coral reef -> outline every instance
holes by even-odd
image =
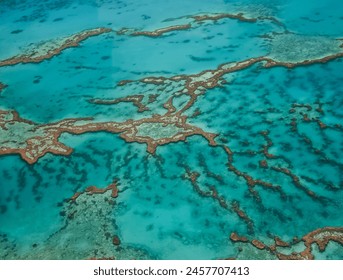
[[[101,189],[94,186],[87,187],[85,191],[73,196],[72,200],[66,200],[62,205],[60,214],[63,220],[63,226],[42,243],[37,244],[33,244],[31,249],[24,255],[17,254],[15,246],[7,254],[6,259],[109,259],[151,259],[151,257],[143,250],[126,245],[120,239],[120,234],[115,222],[114,214],[117,207],[116,199],[118,194],[118,188],[119,182],[116,180],[106,187]],[[0,248],[6,244],[10,246],[11,242],[7,239],[3,241],[0,239]],[[2,252],[0,257],[4,257]]]
[[[187,24],[183,25],[179,25],[171,26],[154,30],[155,31],[140,31],[132,30],[125,28],[118,30],[117,33],[119,35],[128,34],[131,36],[141,36],[154,37],[158,37],[167,33],[180,30],[186,30],[191,28],[192,27],[191,24]]]
[[[268,245],[265,244],[259,240],[255,239],[249,241],[248,237],[243,237],[234,232],[230,234],[230,239],[235,243],[245,243],[250,242],[254,246],[260,250],[266,250],[268,254],[276,256],[279,260],[313,260],[314,256],[312,252],[312,245],[315,244],[318,246],[320,252],[324,252],[329,242],[336,242],[343,245],[343,227],[323,227],[325,228],[320,228],[306,234],[300,239],[295,237],[292,241],[288,242],[283,241],[279,237],[275,236],[274,239],[274,244]],[[292,248],[299,244],[303,244],[305,248],[301,252],[293,251]],[[282,250],[279,248],[287,247],[291,253],[287,254],[279,252]]]
[[[292,65],[303,65],[310,64],[316,61],[323,63],[335,58],[342,57],[343,55],[342,42],[337,39],[333,39],[322,36],[308,36],[289,33],[285,33],[283,34],[277,34],[271,37],[271,42],[270,53],[266,56],[271,59],[266,65],[268,67],[275,65],[280,65],[288,67],[292,67]]]
[[[138,112],[142,112],[150,110],[149,109],[147,106],[142,103],[144,98],[144,95],[133,95],[125,97],[109,100],[97,99],[90,99],[89,102],[94,104],[103,105],[111,105],[118,104],[122,102],[126,102],[131,103],[138,108]]]
[[[141,36],[154,37],[159,37],[171,32],[178,31],[187,30],[198,27],[205,22],[211,22],[214,24],[223,19],[234,19],[242,22],[246,22],[255,23],[258,21],[262,21],[267,20],[272,22],[279,26],[285,27],[279,20],[274,17],[270,16],[262,16],[262,15],[255,17],[246,15],[241,12],[236,13],[211,13],[205,14],[205,13],[193,15],[189,15],[176,18],[170,18],[163,21],[166,22],[172,22],[176,20],[181,20],[183,19],[189,21],[188,23],[180,25],[174,25],[161,28],[151,31],[143,31],[131,28],[122,28],[116,31],[117,35]]]
[[[115,3],[123,8],[116,11],[116,19],[84,24],[78,33],[29,45],[17,55],[0,61],[4,84],[0,83],[2,106],[0,113],[0,159],[3,163],[1,173],[4,183],[11,186],[0,201],[0,215],[4,215],[6,222],[0,237],[0,259],[142,259],[158,257],[210,257],[228,256],[237,259],[314,259],[321,256],[327,257],[343,243],[343,232],[339,218],[343,163],[340,158],[342,131],[339,88],[341,60],[343,56],[342,39],[333,36],[296,34],[293,24],[289,29],[277,18],[280,14],[252,4],[241,10],[233,5],[216,13],[206,13],[202,6],[188,15],[159,21],[163,15],[137,13],[132,4]],[[54,225],[60,229],[50,231],[38,242],[14,240],[11,235],[13,217],[22,217],[26,206],[32,202],[39,210],[46,202],[49,207],[56,207]],[[144,28],[117,28],[124,14],[132,11],[135,18],[130,24]],[[25,38],[27,30],[18,28],[14,20],[7,34],[19,40]],[[40,63],[59,55],[69,48],[76,48],[72,55],[63,56],[46,64]],[[89,37],[112,33],[91,44],[80,45]],[[59,83],[52,93],[46,87],[54,76]],[[38,72],[46,66],[49,70],[48,76]],[[183,31],[188,36],[168,36]],[[111,28],[88,28],[105,24]],[[45,124],[35,113],[44,115]],[[23,68],[20,64],[36,63]],[[56,155],[40,159],[48,153]],[[73,69],[80,69],[73,78]],[[323,227],[329,223],[337,227]],[[28,236],[36,232],[30,228]],[[122,179],[113,179],[113,173]],[[28,93],[22,89],[30,86]]]
[[[131,142],[146,143],[148,152],[153,154],[158,146],[174,142],[182,141],[193,135],[201,135],[207,139],[211,145],[214,145],[214,140],[216,134],[206,132],[199,128],[186,123],[187,118],[179,113],[177,114],[155,115],[150,118],[146,118],[134,121],[128,120],[122,123],[112,122],[96,122],[91,118],[67,119],[56,123],[40,125],[24,119],[20,118],[17,112],[13,111],[0,111],[0,130],[1,140],[0,155],[9,154],[20,154],[23,159],[29,163],[34,163],[41,157],[47,153],[51,153],[61,155],[69,155],[72,151],[72,149],[59,142],[58,139],[62,133],[79,134],[90,132],[104,131],[112,133],[120,133],[121,137],[127,142]],[[147,124],[156,126],[149,126],[148,130],[144,129]]]
[[[113,31],[109,28],[96,28],[94,29],[86,30],[70,36],[58,39],[55,39],[37,44],[33,44],[27,47],[23,54],[18,55],[4,60],[0,61],[0,67],[11,66],[22,63],[24,64],[31,63],[39,63],[45,60],[47,60],[62,53],[65,49],[78,47],[81,42],[91,37],[96,36]]]

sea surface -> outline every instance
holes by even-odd
[[[121,0],[74,0],[18,1],[2,0],[0,4],[0,259],[307,259],[343,259],[343,2],[339,0],[255,0]]]

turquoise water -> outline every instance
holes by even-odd
[[[142,0],[104,1],[11,1],[0,1],[0,259],[78,259],[101,258],[132,259],[277,259],[277,252],[288,255],[305,250],[301,238],[314,230],[331,227],[336,229],[324,252],[312,243],[312,256],[316,259],[343,259],[343,158],[343,89],[342,85],[343,1],[266,1],[182,0],[164,1]],[[76,133],[76,124],[63,129],[55,140],[73,149],[68,155],[53,150],[53,142],[39,143],[48,152],[30,163],[16,148],[31,152],[29,135],[36,134],[39,141],[47,133],[55,133],[52,124],[69,119],[92,118],[81,122],[86,126],[97,125],[96,129],[87,128],[82,134]],[[111,30],[83,40],[49,57],[23,64],[20,55],[32,56],[42,42],[49,42],[49,54],[60,47],[58,40],[101,27]],[[201,71],[212,70],[212,74],[223,64],[239,62],[262,57],[273,60],[274,66],[266,68],[267,59],[223,74],[213,85],[209,85],[211,72],[200,76]],[[232,233],[273,246],[275,235],[292,245],[286,248],[259,250],[249,242],[236,242],[229,238]],[[110,192],[92,195],[84,191],[90,186],[105,188],[118,179],[118,197],[112,198]],[[190,28],[162,33],[157,36],[134,36],[132,30],[149,32],[190,23]],[[22,119],[32,122],[28,131],[17,124],[24,121],[6,119],[4,111],[16,111]],[[129,124],[135,120],[133,136],[121,125],[121,131],[105,129],[105,124]],[[191,99],[190,79],[197,84],[196,97],[187,109],[182,110]],[[148,110],[140,110],[137,104],[126,99],[138,95]],[[211,21],[210,15],[242,15],[248,20],[226,17]],[[18,64],[1,66],[2,61],[19,58]],[[251,186],[244,175],[263,182]],[[208,15],[208,20],[197,21],[191,16]],[[153,153],[148,146],[155,141],[157,150]],[[112,244],[113,235],[120,239],[120,245]],[[168,113],[168,99],[176,111]],[[161,81],[153,83],[144,82],[146,77]],[[214,144],[207,138],[212,133],[216,135]],[[179,121],[163,120],[169,114]],[[76,200],[69,200],[77,192],[82,193]],[[130,28],[130,32],[120,34],[121,28]],[[224,148],[233,151],[232,160]],[[178,133],[190,133],[178,139]],[[107,101],[101,105],[91,100]],[[300,241],[292,243],[295,236]]]

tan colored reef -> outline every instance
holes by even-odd
[[[198,22],[209,21],[213,21],[215,22],[219,20],[227,18],[232,19],[236,19],[240,21],[247,22],[255,22],[259,19],[257,18],[250,18],[243,15],[245,14],[241,13],[236,14],[226,13],[218,13],[216,14],[206,14],[190,16],[189,17],[194,19],[194,20]]]
[[[243,14],[245,13],[211,13],[207,14],[203,14],[183,16],[182,17],[164,20],[164,22],[171,22],[183,19],[188,21],[188,23],[177,25],[173,25],[149,31],[143,30],[138,30],[133,28],[129,28],[125,27],[116,31],[117,35],[141,36],[152,37],[159,37],[171,32],[187,30],[199,27],[199,26],[205,22],[210,22],[215,23],[223,19],[233,19],[238,20],[242,22],[246,22],[255,23],[258,21],[268,20],[280,26],[283,26],[281,22],[274,17],[266,16],[250,17]]]
[[[136,120],[128,120],[122,123],[114,122],[96,122],[93,118],[66,119],[55,123],[45,124],[39,124],[20,118],[17,112],[13,111],[0,111],[0,155],[9,154],[20,154],[23,159],[30,164],[34,163],[41,157],[47,153],[51,153],[61,155],[69,155],[73,150],[61,143],[58,139],[62,133],[79,134],[90,132],[104,131],[112,133],[120,133],[120,136],[127,142],[135,142],[147,144],[147,151],[153,154],[158,146],[174,142],[183,141],[188,137],[195,135],[200,135],[204,137],[213,145],[216,134],[208,133],[199,128],[186,123],[186,117],[179,114],[154,115],[153,117]],[[156,129],[143,130],[142,126],[147,127],[157,125]]]
[[[115,180],[105,188],[99,188],[95,186],[90,186],[85,189],[85,191],[81,192],[76,192],[71,198],[72,201],[76,201],[79,196],[85,193],[88,195],[98,194],[102,194],[110,190],[111,190],[111,197],[113,198],[117,198],[119,190],[118,189],[118,181],[117,179]]]
[[[112,105],[122,103],[122,102],[131,103],[138,108],[138,112],[150,111],[149,110],[149,108],[144,104],[143,103],[144,95],[130,95],[132,96],[121,97],[123,98],[118,98],[110,100],[96,99],[90,99],[89,102],[94,104],[103,105]]]
[[[109,28],[96,28],[79,32],[70,36],[58,39],[55,39],[38,44],[33,44],[28,47],[24,54],[17,55],[13,57],[0,61],[0,67],[16,65],[21,63],[25,64],[30,63],[38,63],[49,59],[62,53],[65,49],[71,48],[78,47],[81,42],[91,37],[100,35],[106,33],[113,31]]]
[[[320,252],[324,252],[329,242],[336,242],[343,245],[343,227],[325,227],[323,228],[319,228],[305,235],[301,239],[295,238],[290,242],[286,242],[275,236],[274,240],[274,244],[270,245],[266,245],[261,241],[256,239],[250,240],[246,237],[239,236],[236,232],[231,233],[230,238],[233,242],[240,243],[244,243],[248,242],[260,250],[265,250],[269,252],[269,254],[274,255],[281,260],[313,260],[314,256],[312,252],[312,247],[315,243],[318,247]],[[306,247],[300,252],[294,251],[289,254],[281,253],[279,247],[287,247],[291,250],[293,246],[298,244],[301,243]]]
[[[158,37],[165,34],[173,31],[186,30],[192,28],[192,25],[190,24],[186,24],[184,25],[179,25],[171,26],[154,30],[152,31],[132,31],[130,34],[130,29],[122,29],[117,32],[118,35],[127,34],[128,34],[131,36],[141,36],[154,37]]]

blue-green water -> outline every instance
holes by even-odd
[[[272,245],[275,235],[288,243],[319,228],[334,227],[342,231],[343,189],[343,85],[342,58],[336,57],[320,64],[318,60],[343,53],[343,2],[338,0],[264,1],[185,0],[161,1],[150,0],[118,1],[109,0],[85,1],[6,1],[0,1],[0,61],[23,54],[30,44],[67,37],[89,29],[105,27],[113,30],[84,40],[78,46],[63,50],[60,54],[38,62],[0,67],[0,83],[8,86],[0,92],[0,111],[16,110],[22,118],[41,124],[48,124],[70,118],[93,117],[95,122],[124,122],[130,119],[137,120],[166,114],[165,104],[171,97],[176,110],[181,110],[189,99],[185,82],[168,80],[162,85],[137,82],[146,77],[160,77],[169,78],[180,75],[194,75],[206,70],[215,70],[223,63],[233,63],[264,56],[281,63],[296,63],[290,69],[283,65],[267,68],[260,62],[223,76],[226,83],[219,83],[214,87],[199,87],[202,92],[188,110],[182,112],[187,124],[218,135],[214,147],[202,135],[191,135],[185,140],[158,146],[154,154],[148,152],[144,143],[126,141],[118,134],[100,131],[76,135],[62,133],[58,141],[74,150],[69,156],[48,153],[30,165],[16,153],[0,155],[0,259],[83,259],[94,258],[141,259],[216,259],[223,258],[262,259],[277,258],[273,251],[259,250],[247,243],[235,243],[229,238],[232,232]],[[88,186],[107,187],[116,177],[119,181],[119,196],[111,200],[109,193],[92,195],[82,194],[74,203],[68,200],[77,192],[83,192]],[[122,28],[150,31],[191,22],[192,28],[169,32],[153,37],[116,33]],[[323,253],[313,244],[312,254],[317,259],[343,259],[342,235],[339,242],[331,241]],[[140,112],[130,101],[107,105],[91,103],[91,99],[114,100],[132,95],[144,95],[143,103],[151,110]],[[278,192],[260,184],[250,187],[245,179],[228,168],[228,156],[223,146],[233,151],[232,165],[242,173],[279,187]],[[188,16],[219,14],[241,14],[255,22],[229,18],[196,22]],[[5,127],[0,126],[0,149],[10,144],[5,137]],[[280,168],[288,169],[299,180],[301,187],[297,186],[289,175],[279,172]],[[212,186],[228,206],[224,207],[213,197]],[[238,205],[252,223],[239,216],[232,205]],[[300,243],[282,253],[301,252]],[[115,234],[120,238],[120,246],[113,245],[112,238]],[[189,178],[189,172],[199,173],[195,183]],[[137,81],[121,86],[117,84],[122,80]],[[153,140],[164,132],[150,132]],[[269,138],[270,144],[267,150],[273,157],[263,152]],[[148,102],[149,95],[157,95],[156,101]],[[252,193],[251,188],[258,193],[259,201]],[[269,167],[260,166],[264,160]]]

